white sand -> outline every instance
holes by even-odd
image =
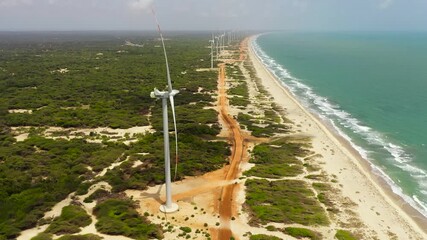
[[[117,167],[121,165],[121,164],[129,159],[129,155],[125,160],[118,162],[123,155],[123,153],[117,160],[108,167],[104,168],[100,173],[95,176],[95,178],[98,178],[103,176],[110,170],[112,170]]]
[[[105,127],[93,128],[72,128],[52,127],[48,127],[41,133],[44,137],[54,139],[66,139],[68,140],[76,138],[88,137],[87,142],[101,143],[104,138],[108,141],[114,142],[117,141],[121,141],[128,145],[131,143],[138,141],[137,136],[139,134],[153,133],[154,129],[150,126],[137,126],[132,128],[124,129],[114,129]],[[14,134],[17,141],[25,141],[28,137],[28,133],[31,127],[27,126],[21,127],[12,127],[12,133]],[[91,133],[96,135],[90,138]]]
[[[23,113],[32,114],[33,112],[33,110],[29,109],[9,109],[8,112],[11,113]]]
[[[336,175],[343,197],[351,200],[356,203],[355,210],[361,220],[366,226],[364,232],[375,232],[379,239],[390,239],[390,232],[397,235],[397,239],[427,239],[427,235],[416,223],[389,195],[379,184],[366,166],[365,162],[335,134],[309,112],[302,107],[296,100],[273,76],[262,64],[254,53],[250,46],[249,56],[253,63],[257,73],[261,79],[264,86],[274,99],[274,102],[286,110],[286,117],[297,125],[300,124],[299,130],[306,134],[312,136],[313,151],[322,155],[318,161],[325,162],[322,166],[329,176]]]

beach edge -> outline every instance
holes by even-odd
[[[385,201],[391,208],[382,209],[387,211],[394,210],[400,219],[404,220],[405,225],[416,232],[425,239],[427,239],[427,218],[423,216],[420,212],[411,206],[400,196],[393,192],[390,185],[386,183],[383,178],[375,174],[372,170],[371,163],[365,159],[353,148],[349,142],[340,135],[330,126],[318,116],[316,116],[305,108],[290,92],[270,71],[261,61],[253,48],[253,43],[259,35],[254,35],[249,37],[248,56],[255,69],[256,74],[260,77],[262,84],[272,97],[274,98],[274,102],[285,109],[289,108],[286,103],[293,102],[305,116],[304,118],[309,119],[316,124],[324,136],[314,136],[315,138],[322,137],[326,137],[346,156],[345,160],[349,160],[356,169],[352,169],[361,173],[366,177],[369,189],[368,192],[375,188],[375,193]],[[324,168],[328,175],[336,175],[337,171],[331,171],[331,168]],[[345,181],[338,181],[345,186],[351,185],[355,183]],[[285,117],[291,117],[288,110]],[[380,205],[378,203],[369,205]],[[344,195],[353,195],[348,193]],[[366,224],[369,226],[374,224]],[[363,214],[359,212],[360,216]],[[353,179],[351,177],[347,179]],[[364,223],[363,217],[361,216]]]

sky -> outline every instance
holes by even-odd
[[[152,6],[157,13],[160,24],[164,30],[244,30],[289,30],[314,31],[427,31],[427,0],[0,0],[0,31],[17,31],[26,30],[39,31],[52,30],[56,31],[65,30],[154,30],[156,26],[151,10]]]

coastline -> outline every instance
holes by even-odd
[[[427,233],[422,229],[427,229],[427,219],[415,209],[404,201],[401,197],[394,193],[389,185],[380,177],[373,173],[370,163],[361,157],[359,153],[341,136],[330,126],[318,117],[306,110],[290,92],[280,83],[260,60],[252,48],[252,42],[256,36],[252,36],[249,41],[249,57],[261,81],[265,88],[272,96],[276,104],[284,108],[286,112],[286,117],[292,121],[297,130],[312,136],[313,142],[313,150],[322,155],[322,167],[329,176],[336,176],[343,196],[356,202],[356,211],[364,224],[371,230],[376,232],[381,239],[389,237],[390,230],[397,235],[398,239],[404,239],[410,236],[416,239],[427,239]]]

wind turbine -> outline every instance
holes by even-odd
[[[212,39],[208,41],[211,43],[211,69],[213,69],[213,51],[215,39],[214,41],[213,33],[212,35]]]
[[[223,51],[225,50],[226,38],[225,40],[226,35],[224,31],[223,36]]]
[[[219,54],[219,44],[220,40],[219,36],[215,36],[216,41],[217,39],[216,44],[216,59],[218,62]]]
[[[151,98],[155,98],[162,99],[163,121],[164,150],[165,171],[166,201],[163,205],[160,206],[160,211],[166,213],[170,213],[178,211],[179,207],[177,204],[172,202],[171,183],[170,158],[169,132],[168,119],[168,99],[169,99],[171,106],[173,117],[174,126],[175,134],[176,154],[176,158],[178,158],[178,148],[176,120],[174,101],[174,96],[180,92],[172,88],[172,86],[167,55],[165,46],[164,41],[158,20],[156,15],[154,9],[152,9],[153,15],[154,15],[160,37],[162,43],[165,60],[167,77],[168,88],[167,91],[160,91],[156,88],[154,88],[154,91],[150,93]],[[175,167],[175,175],[177,169]]]

